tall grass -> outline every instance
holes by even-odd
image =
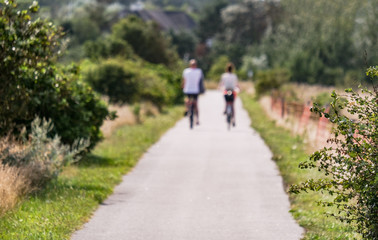
[[[15,207],[20,200],[28,194],[35,190],[39,189],[58,177],[63,167],[74,160],[79,152],[87,147],[89,143],[85,141],[79,141],[72,147],[61,144],[59,137],[49,138],[48,134],[52,129],[52,124],[48,121],[37,119],[32,122],[32,130],[27,140],[22,140],[16,141],[15,138],[7,137],[0,139],[0,216]]]
[[[19,144],[15,141],[8,137],[1,139],[0,140],[0,216],[4,215],[8,211],[14,208],[19,201],[27,194],[31,192],[32,186],[29,176],[32,173],[30,168],[12,166],[3,163],[5,156],[4,152],[13,156],[18,157],[22,156],[26,146]]]
[[[10,210],[14,208],[19,201],[27,194],[31,192],[32,188],[31,182],[28,176],[30,173],[30,169],[26,168],[15,167],[15,166],[4,165],[0,163],[0,217]]]

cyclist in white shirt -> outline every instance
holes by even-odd
[[[219,84],[219,88],[224,91],[225,100],[231,102],[232,102],[233,115],[233,119],[235,115],[234,104],[234,100],[236,97],[237,93],[239,90],[238,80],[237,76],[234,72],[233,74],[234,66],[232,63],[228,63],[226,67],[226,72],[221,75],[220,83]],[[230,96],[227,95],[227,91],[232,91],[232,95],[230,100]],[[223,112],[226,113],[226,110]],[[235,122],[232,123],[235,125]]]
[[[197,68],[197,63],[195,59],[191,59],[189,63],[189,67],[184,70],[182,75],[183,79],[183,83],[182,85],[184,94],[187,96],[185,100],[186,110],[185,115],[187,115],[190,103],[193,102],[195,115],[197,116],[197,121],[196,123],[198,126],[199,122],[198,97],[200,93],[200,87],[201,81],[203,81],[204,76],[202,70],[199,68]]]

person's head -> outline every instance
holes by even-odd
[[[226,67],[226,72],[232,73],[234,69],[234,67],[233,62],[232,64],[231,62],[227,64]]]
[[[189,62],[189,66],[192,68],[197,68],[197,61],[195,59],[191,59]]]

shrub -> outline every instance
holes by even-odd
[[[231,62],[230,61],[228,57],[224,55],[222,56],[221,56],[217,59],[216,59],[211,67],[207,76],[207,78],[212,80],[213,81],[219,81],[222,74],[225,72],[227,63]]]
[[[137,99],[139,88],[139,83],[137,77],[137,72],[138,70],[136,64],[131,62],[128,64],[130,67],[126,69],[124,63],[120,60],[113,59],[109,59],[100,63],[87,73],[86,78],[85,76],[87,82],[91,83],[95,90],[109,97],[110,102],[116,103],[120,102],[125,103],[129,103],[133,102]]]
[[[2,144],[0,151],[0,159],[3,164],[20,168],[28,169],[31,171],[24,172],[24,174],[34,187],[41,187],[52,180],[57,178],[63,167],[79,159],[79,153],[89,146],[89,140],[76,140],[72,146],[62,144],[60,139],[57,135],[51,139],[48,135],[53,129],[53,124],[49,121],[44,120],[42,121],[37,117],[32,123],[32,128],[28,139],[24,139],[24,143],[20,143],[13,141],[2,140],[3,143],[6,142],[6,144]]]
[[[95,41],[89,41],[85,42],[84,46],[85,56],[93,60],[97,61],[103,58],[115,57],[117,56],[125,58],[129,58],[133,57],[133,51],[130,45],[125,41],[121,39],[115,39],[111,37],[105,37],[107,38],[102,38]]]
[[[170,93],[169,100],[169,104],[176,103],[174,104],[181,103],[182,103],[184,94],[183,93],[181,85],[182,84],[181,73],[182,72],[173,71],[162,65],[150,64],[143,65],[151,71],[152,71],[156,74],[162,79],[166,80],[166,86]]]
[[[43,118],[51,119],[54,123],[55,128],[51,131],[52,135],[57,134],[62,137],[61,142],[72,145],[77,138],[90,138],[91,144],[88,148],[93,147],[101,138],[100,126],[106,117],[113,117],[108,111],[106,106],[87,84],[79,80],[79,73],[77,67],[58,68],[56,62],[59,52],[60,38],[63,34],[51,23],[39,19],[33,20],[32,15],[37,13],[39,7],[36,2],[27,10],[19,10],[15,1],[0,1],[1,6],[0,19],[0,128],[0,136],[4,136],[10,132],[17,135],[23,127],[30,129],[30,124],[36,116]]]
[[[161,110],[163,106],[169,103],[173,95],[172,91],[172,87],[169,86],[166,79],[160,78],[155,72],[148,69],[141,69],[139,73],[138,80],[141,85],[139,93],[140,95],[140,99],[144,101],[148,101],[153,103],[155,105]]]
[[[132,103],[140,101],[150,101],[161,109],[163,105],[171,104],[178,101],[179,96],[181,96],[180,79],[176,73],[161,65],[157,65],[146,63],[143,61],[136,61],[117,59],[107,59],[88,70],[85,78],[87,82],[91,83],[97,91],[108,96],[110,101],[114,103]]]
[[[310,179],[305,182],[298,185],[292,185],[290,191],[296,193],[311,191],[319,191],[327,193],[335,198],[331,201],[321,201],[320,204],[327,206],[336,206],[339,212],[329,214],[340,220],[349,223],[356,223],[351,226],[356,226],[356,231],[362,234],[363,239],[377,239],[378,235],[378,180],[377,176],[378,168],[378,162],[377,158],[378,154],[378,135],[377,131],[378,121],[377,115],[378,109],[377,88],[372,92],[362,88],[363,97],[351,89],[347,89],[346,104],[339,102],[340,96],[334,92],[332,95],[333,100],[331,104],[334,114],[325,113],[323,109],[314,106],[313,111],[323,115],[336,125],[333,132],[334,137],[329,140],[332,145],[314,153],[310,157],[308,161],[301,163],[300,168],[317,168],[327,176],[318,180]],[[378,67],[373,67],[367,70],[367,75],[376,80],[378,77]],[[353,116],[357,117],[357,121],[342,115],[339,110],[345,108]]]
[[[288,82],[290,78],[290,74],[288,70],[284,69],[274,69],[270,70],[264,71],[259,71],[257,74],[256,78],[255,89],[258,96],[260,96],[274,89],[278,89],[284,84]]]

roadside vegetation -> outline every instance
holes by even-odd
[[[300,163],[308,159],[309,152],[301,137],[292,135],[289,131],[276,125],[274,120],[269,119],[260,105],[255,96],[244,92],[240,96],[243,101],[243,105],[249,113],[252,120],[252,125],[259,133],[274,154],[273,159],[276,162],[283,177],[286,191],[288,191],[290,185],[299,183],[305,181],[310,178],[317,178],[325,176],[315,170],[303,170],[298,167]],[[336,212],[337,208],[324,208],[318,205],[318,201],[324,200],[323,196],[319,193],[309,193],[300,195],[290,194],[291,208],[291,212],[300,225],[306,229],[306,233],[303,239],[361,239],[350,224],[342,223],[331,217],[327,217],[325,213],[329,211]]]
[[[0,0],[0,193],[0,228],[3,239],[32,238],[65,238],[86,219],[96,206],[110,193],[112,188],[152,142],[180,116],[174,105],[183,101],[180,85],[182,69],[189,58],[196,58],[210,81],[206,85],[215,87],[226,63],[230,61],[235,64],[240,79],[254,82],[257,98],[274,92],[278,97],[300,101],[300,97],[292,87],[318,84],[333,88],[351,88],[350,93],[361,83],[370,87],[371,83],[361,70],[378,62],[378,37],[376,29],[378,14],[378,1],[374,0],[319,0],[315,3],[310,0],[259,1],[249,0],[192,0],[144,0],[145,9],[184,11],[195,19],[198,27],[193,31],[162,31],[157,23],[143,20],[133,15],[124,15],[135,1],[129,0],[39,0],[40,6],[32,0]],[[300,139],[276,127],[262,115],[262,111],[251,96],[243,94],[245,105],[252,114],[253,122],[272,149],[288,186],[322,175],[312,170],[304,171],[297,168],[300,161],[306,160],[305,147]],[[351,239],[360,236],[353,232],[356,222],[340,223],[324,216],[325,210],[315,203],[322,197],[317,192],[306,195],[291,195],[294,215],[307,230],[306,239]],[[109,110],[108,103],[119,105],[127,104],[135,116],[134,125],[125,127],[101,143],[104,138],[101,128],[104,122],[116,118],[117,113]],[[318,113],[323,114],[322,108],[333,103],[329,93],[322,93],[309,100],[319,103]],[[362,133],[372,128],[348,122],[345,128],[350,127]],[[364,107],[353,111],[354,116],[365,113],[367,100],[354,99]],[[349,220],[357,215],[340,205]],[[143,113],[145,105],[157,109],[157,113]],[[349,197],[356,199],[366,193],[369,197],[376,192],[362,192]],[[370,197],[360,206],[372,218],[365,202],[372,202]],[[352,155],[360,156],[362,149],[352,149]],[[373,152],[372,157],[365,165],[377,159]],[[335,123],[346,121],[335,118]],[[376,124],[374,116],[368,119]],[[325,189],[325,185],[318,185],[319,189]],[[169,107],[168,116],[163,112]],[[349,196],[344,195],[341,200],[346,200]],[[366,214],[358,216],[366,220]],[[350,165],[351,169],[362,167]],[[321,152],[325,157],[329,157],[326,152]],[[340,133],[345,136],[346,128]],[[321,156],[312,159],[322,160]],[[159,116],[152,119],[149,115]]]
[[[69,239],[72,233],[83,225],[90,217],[92,213],[112,192],[116,184],[120,183],[123,175],[132,169],[144,152],[168,129],[174,125],[176,121],[182,117],[183,108],[179,107],[166,109],[166,112],[155,117],[146,118],[142,124],[122,126],[115,130],[111,136],[99,144],[91,153],[75,164],[65,167],[57,179],[40,190],[29,195],[28,199],[0,218],[0,238],[5,240],[20,239]],[[3,167],[0,171],[9,171],[13,177],[18,169]],[[0,195],[0,202],[4,200],[4,195]],[[17,181],[23,181],[18,176]],[[7,184],[1,180],[1,184]],[[21,187],[20,191],[24,191]]]
[[[322,206],[333,206],[337,208],[337,212],[328,214],[341,221],[352,225],[356,225],[355,230],[362,235],[363,239],[376,239],[378,236],[378,181],[377,177],[378,165],[378,152],[377,147],[378,137],[377,130],[378,120],[376,115],[378,111],[378,102],[377,98],[378,90],[375,86],[373,92],[366,89],[361,89],[364,96],[357,93],[351,89],[347,89],[345,96],[333,92],[331,105],[332,111],[328,112],[316,105],[311,110],[329,119],[335,126],[332,131],[333,135],[329,140],[331,147],[325,147],[313,153],[307,161],[303,162],[298,166],[302,169],[316,169],[320,172],[324,173],[327,177],[320,178],[311,178],[302,183],[291,186],[290,191],[296,194],[310,191],[314,191],[324,193],[331,197],[331,199],[323,199],[318,202]],[[372,67],[367,70],[367,76],[373,81],[378,79],[378,71],[377,67]],[[339,111],[345,108],[349,114],[356,117],[356,119],[350,119]],[[345,100],[340,99],[343,96]]]
[[[75,63],[65,64],[62,58],[66,49],[65,34],[60,27],[41,17],[40,7],[37,2],[22,1],[20,5],[14,0],[0,0],[0,87],[0,162],[1,166],[0,177],[0,192],[5,192],[0,197],[0,216],[4,215],[19,203],[31,196],[39,196],[40,192],[47,194],[59,184],[57,180],[65,167],[91,158],[87,157],[99,142],[104,139],[101,127],[105,120],[114,120],[116,113],[109,111],[108,104],[102,99],[108,99],[111,104],[133,104],[137,122],[142,123],[145,118],[140,107],[151,105],[161,112],[166,108],[182,101],[182,96],[177,68],[181,62],[169,41],[156,27],[153,23],[145,23],[139,19],[129,18],[115,25],[113,35],[107,38],[81,45],[91,54]],[[144,45],[138,49],[137,42],[132,37],[138,32],[145,38]],[[157,47],[147,51],[149,45]],[[157,138],[151,137],[147,142]]]

